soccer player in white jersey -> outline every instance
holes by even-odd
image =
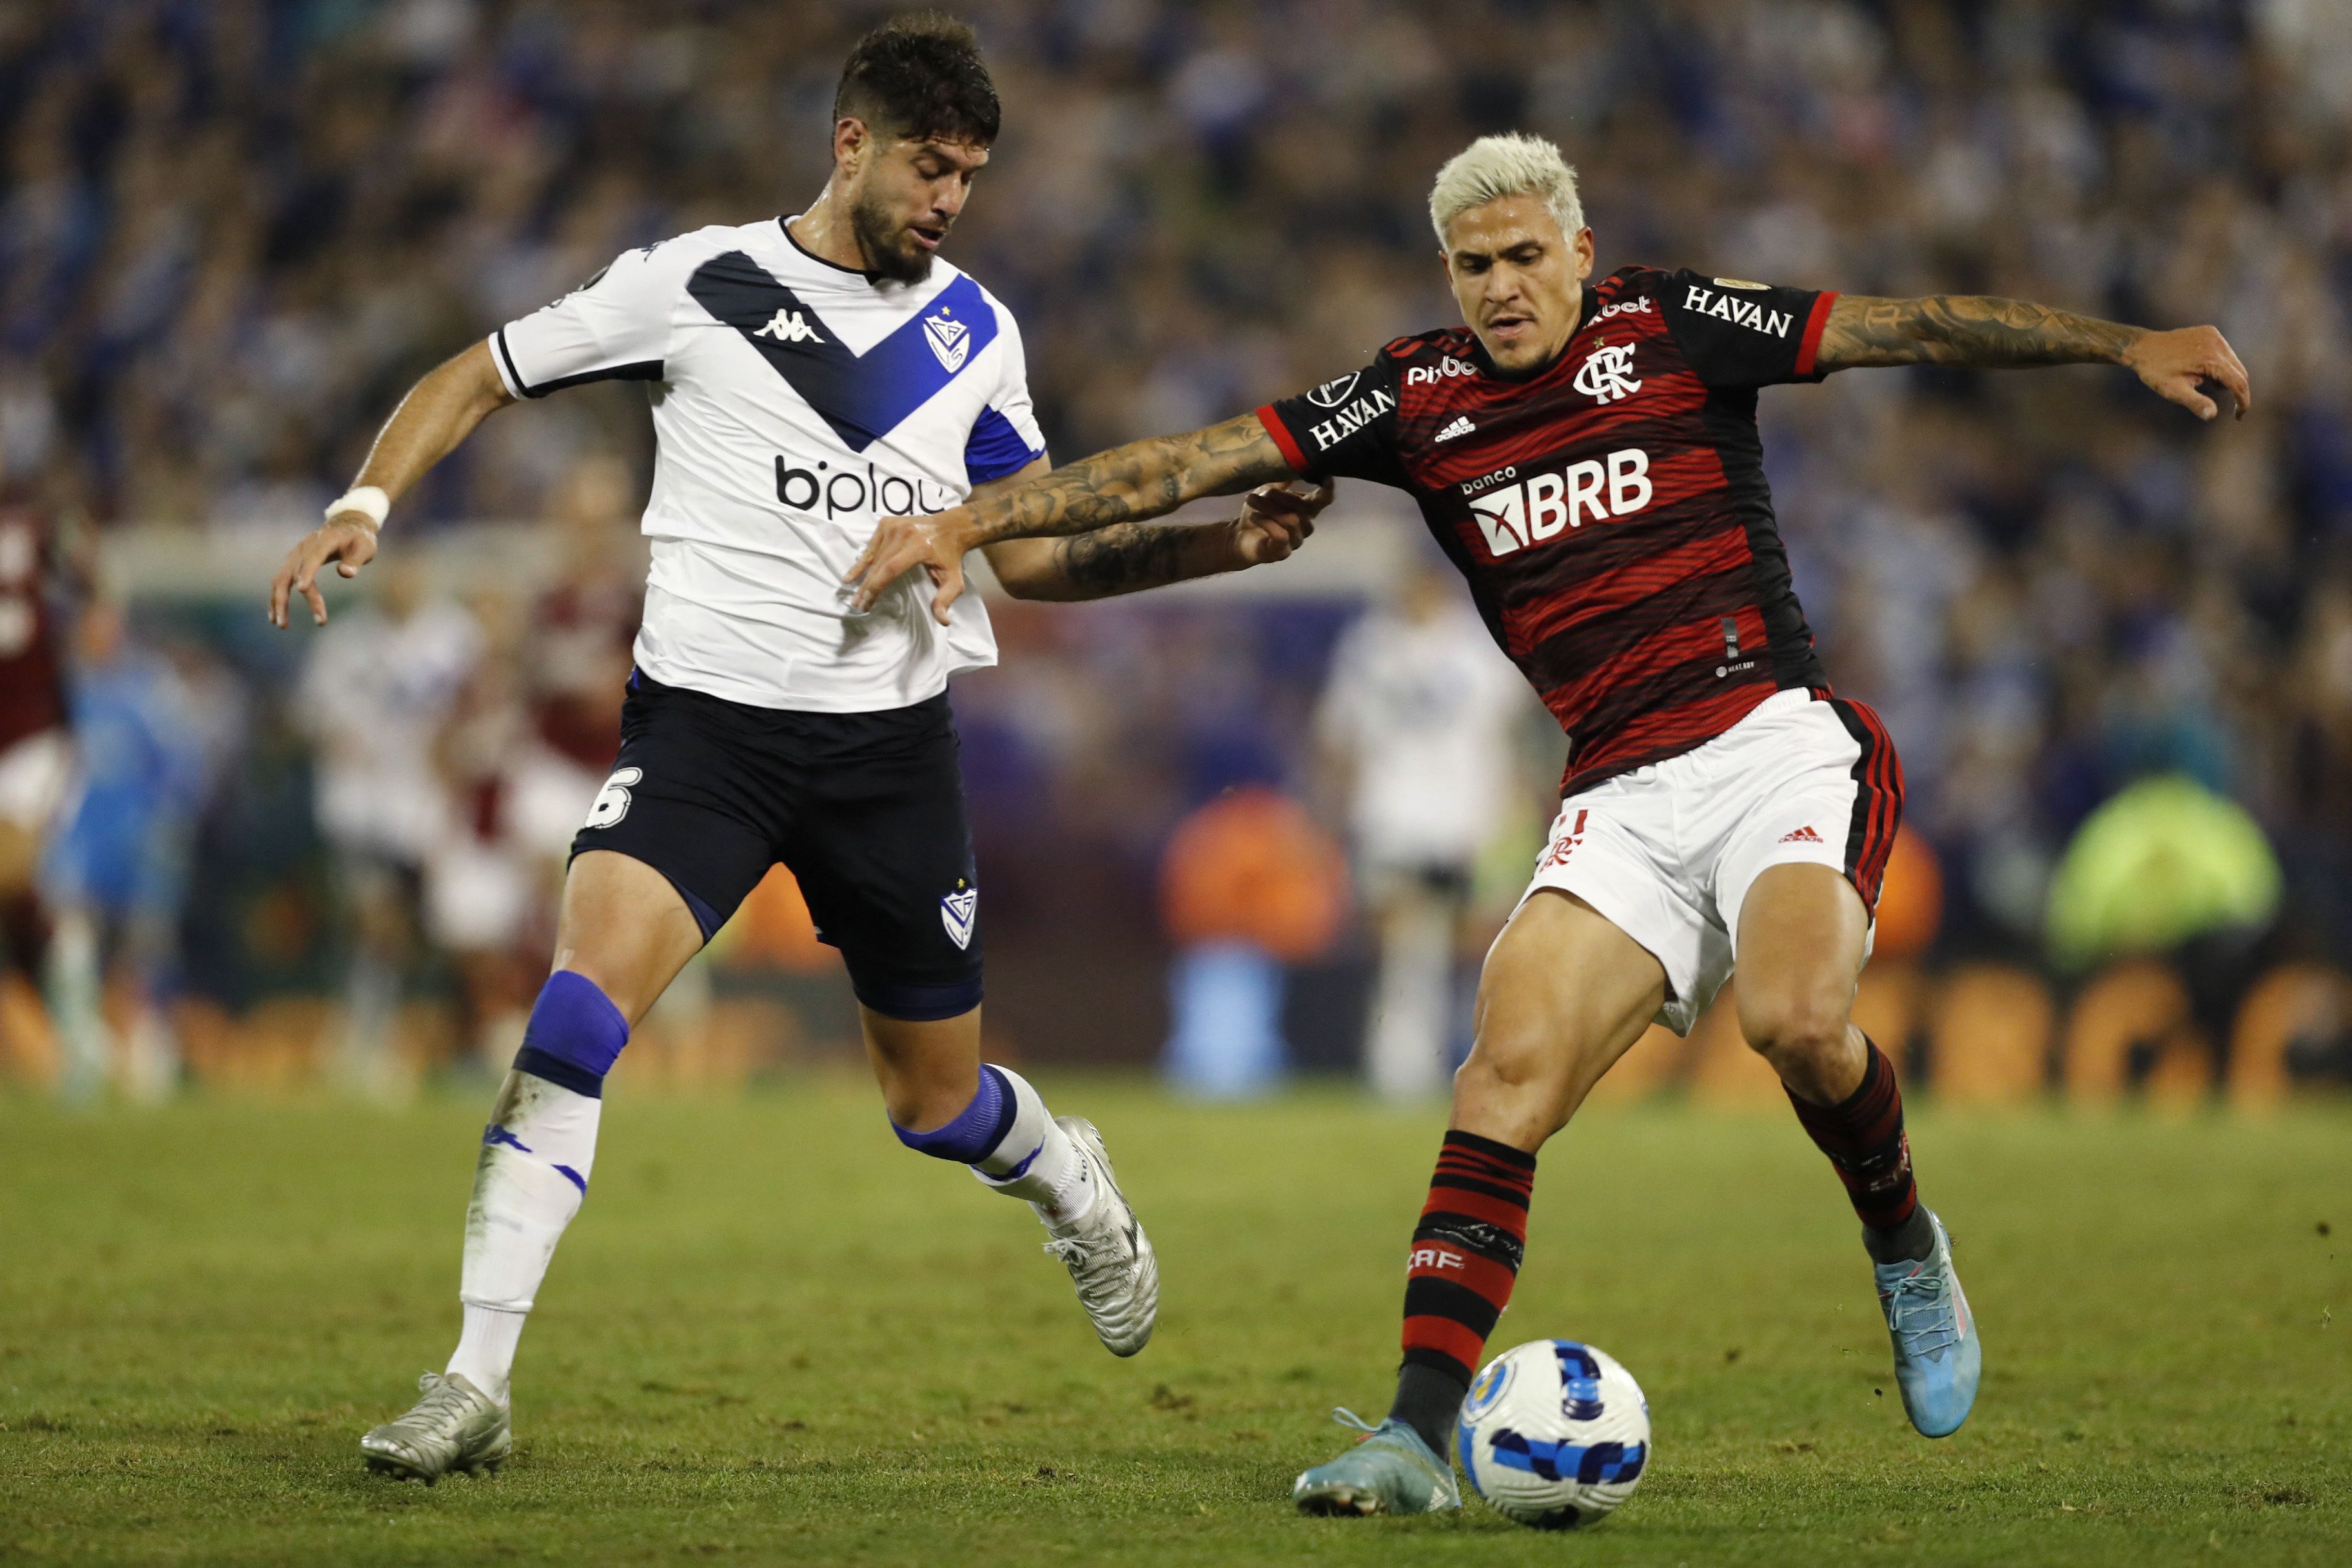
[[[551,973],[485,1131],[465,1235],[460,1344],[410,1412],[362,1438],[371,1467],[419,1479],[496,1466],[509,1453],[509,1373],[520,1333],[559,1238],[589,1189],[604,1079],[638,1019],[775,861],[791,868],[826,940],[840,947],[861,1006],[866,1047],[897,1134],[912,1150],[969,1165],[985,1184],[1034,1206],[1104,1345],[1122,1356],[1142,1349],[1157,1315],[1157,1263],[1088,1121],[1055,1117],[1018,1073],[980,1061],[981,921],[947,681],[995,658],[985,612],[970,598],[935,618],[930,586],[915,577],[866,612],[853,612],[840,581],[882,515],[941,510],[1046,468],[1013,317],[972,279],[936,258],[998,132],[1000,106],[968,26],[929,12],[877,27],[854,47],[835,101],[832,175],[818,200],[794,217],[703,229],[625,254],[572,294],[502,329],[420,381],[381,433],[355,486],[285,561],[271,587],[271,620],[284,626],[294,594],[325,622],[316,574],[331,562],[347,578],[373,557],[387,506],[498,407],[587,381],[648,383],[658,451],[644,525],[653,559],[618,762],[573,846]],[[1023,542],[989,555],[1003,585],[1026,598],[1092,598],[1285,558],[1329,495],[1268,487],[1229,522]]]

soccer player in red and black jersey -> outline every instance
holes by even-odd
[[[2151,331],[1993,298],[1872,299],[1632,266],[1589,285],[1595,255],[1570,171],[1549,142],[1508,135],[1480,140],[1440,171],[1430,210],[1465,326],[1396,340],[1361,369],[1196,434],[1137,442],[950,512],[886,522],[860,566],[865,595],[918,564],[952,598],[966,550],[1012,535],[1069,535],[1095,571],[1141,570],[1168,542],[1136,527],[1192,499],[1299,477],[1359,477],[1406,489],[1467,583],[1489,628],[1569,736],[1561,809],[1526,897],[1486,960],[1473,1053],[1456,1076],[1452,1121],[1409,1255],[1402,1368],[1391,1416],[1349,1453],[1299,1478],[1295,1495],[1312,1512],[1408,1512],[1456,1505],[1448,1436],[1521,1259],[1537,1152],[1654,1018],[1685,1032],[1738,961],[1741,1030],[1780,1076],[1800,1121],[1843,1179],[1872,1258],[1906,1410],[1924,1435],[1949,1434],[1969,1414],[1980,1370],[1980,1344],[1940,1221],[1918,1203],[1893,1065],[1848,1016],[1904,793],[1894,747],[1872,710],[1830,691],[1777,532],[1754,416],[1759,388],[1869,365],[2118,363],[2204,419],[2219,413],[2209,383],[2248,407],[2247,373],[2215,329]]]

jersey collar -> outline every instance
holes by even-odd
[[[820,256],[803,246],[793,234],[789,226],[793,219],[804,215],[792,215],[792,217],[780,216],[775,220],[782,234],[793,249],[807,259],[829,269],[861,277],[869,284],[878,284],[883,280],[882,274],[867,269],[845,266]]]

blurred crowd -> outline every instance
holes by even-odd
[[[1022,318],[1041,419],[1059,457],[1221,417],[1357,364],[1388,336],[1451,321],[1423,205],[1435,166],[1475,133],[1519,127],[1554,137],[1579,168],[1603,268],[1638,260],[1864,293],[1999,292],[2153,325],[2218,323],[2252,372],[2253,411],[2204,428],[2113,371],[1856,373],[1763,398],[1768,461],[1800,588],[1837,686],[1880,708],[1908,764],[1912,822],[1941,867],[1943,952],[2043,956],[2057,868],[2086,819],[2137,779],[2183,778],[2242,808],[2277,861],[2264,951],[2352,957],[2352,9],[2326,0],[1755,0],[1751,3],[970,0],[1006,106],[1005,132],[950,249]],[[0,13],[0,472],[15,495],[108,538],[135,525],[291,539],[343,485],[391,403],[430,363],[583,280],[618,251],[701,224],[796,211],[824,182],[829,98],[845,47],[884,7],[776,1],[20,0]],[[1342,826],[1347,809],[1317,789],[1314,712],[1332,648],[1359,605],[1170,606],[1145,600],[1077,609],[1018,605],[1002,618],[1006,667],[961,683],[958,700],[996,913],[992,965],[1085,988],[1109,1017],[1160,984],[1159,858],[1188,812],[1235,784],[1278,786]],[[596,457],[641,491],[649,437],[635,388],[604,386],[494,419],[394,519],[395,540],[466,520],[546,518]],[[298,701],[290,656],[215,651],[215,663],[309,739],[324,838],[352,736]],[[473,690],[453,752],[498,755],[516,708]],[[478,616],[469,637],[533,642]]]

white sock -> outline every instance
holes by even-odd
[[[511,1367],[527,1313],[464,1304],[461,1339],[444,1372],[449,1375],[462,1375],[499,1405],[509,1405]]]
[[[1092,1208],[1098,1184],[1093,1163],[1054,1120],[1037,1091],[1016,1072],[997,1067],[1015,1096],[1015,1115],[1006,1133],[994,1148],[971,1165],[976,1176],[995,1190],[1029,1202],[1043,1222],[1056,1227],[1075,1223]]]
[[[510,1074],[485,1135],[467,1215],[459,1297],[466,1309],[461,1342],[446,1371],[462,1374],[501,1404],[507,1401],[511,1365],[525,1314],[530,1310],[562,1231],[580,1207],[592,1169],[602,1101],[526,1073]]]

